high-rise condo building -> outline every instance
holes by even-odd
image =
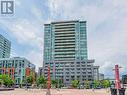
[[[69,21],[65,22],[53,22],[50,24],[45,24],[44,27],[44,59],[45,63],[47,61],[55,60],[53,61],[68,60],[86,60],[87,58],[87,42],[86,25],[86,21]]]
[[[10,56],[11,42],[4,37],[0,34],[0,58],[9,58]]]
[[[80,85],[81,83],[83,86],[86,80],[93,81],[94,79],[94,65],[93,67],[94,60],[88,60],[87,47],[87,38],[86,25],[86,21],[82,21],[76,20],[78,21],[66,21],[56,22],[52,22],[49,24],[45,24],[44,27],[44,58],[43,69],[43,73],[47,78],[47,69],[48,65],[50,65],[51,71],[51,79],[57,79],[62,80],[63,84],[66,86],[71,84],[72,80],[76,79],[80,81]]]

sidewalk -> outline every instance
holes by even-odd
[[[59,91],[56,89],[51,89],[51,95],[111,95],[109,90],[108,92],[106,89],[97,89],[93,91],[91,90],[93,89],[60,89]],[[27,89],[29,90],[21,89],[16,89],[12,91],[2,91],[1,90],[0,95],[46,95],[46,91],[48,90],[44,89]]]

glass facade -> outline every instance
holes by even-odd
[[[87,58],[87,42],[86,25],[86,21],[67,21],[63,22],[53,22],[50,24],[45,24],[44,27],[44,61],[46,62],[51,61],[70,60],[86,60]]]
[[[9,58],[10,56],[11,42],[6,39],[6,38],[1,35],[0,36],[0,58]]]
[[[45,24],[44,27],[44,62],[42,71],[41,71],[43,75],[44,75],[46,79],[48,75],[48,67],[50,64],[50,75],[52,79],[59,79],[63,82],[64,86],[68,86],[71,85],[72,80],[77,79],[80,81],[80,84],[84,85],[85,81],[88,80],[91,82],[94,80],[94,64],[93,66],[94,60],[88,60],[87,55],[87,40],[86,21],[64,21],[62,22],[52,22],[49,24]],[[97,69],[99,68],[98,66]]]

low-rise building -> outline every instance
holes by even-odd
[[[86,80],[90,81],[91,83],[94,79],[94,64],[93,66],[94,60],[87,60],[85,61],[74,61],[76,62],[72,61],[73,62],[69,61],[71,62],[67,61],[61,62],[54,61],[56,62],[51,62],[44,64],[44,68],[45,69],[41,68],[42,72],[46,79],[48,76],[48,65],[50,65],[50,73],[51,79],[55,80],[57,79],[62,80],[62,81],[65,87],[66,86],[70,86],[72,82],[72,80],[76,80],[75,79],[79,80],[80,84],[80,85],[84,85]]]
[[[123,75],[122,76],[122,82],[123,86],[127,88],[127,74]]]
[[[41,76],[43,73],[43,67],[39,67],[38,72],[38,76]]]
[[[19,84],[25,80],[25,78],[31,74],[31,70],[33,72],[35,72],[35,65],[33,64],[25,58],[19,57],[15,57],[13,58],[1,58],[0,61],[0,74],[8,74],[11,78],[15,80],[15,84]]]
[[[104,80],[104,74],[100,73],[99,74],[99,80]]]
[[[94,72],[93,70],[94,74],[94,80],[99,80],[99,66],[94,66],[93,68]]]
[[[122,80],[123,84],[127,84],[127,73],[126,75],[122,75]]]

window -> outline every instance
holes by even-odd
[[[21,68],[19,71],[19,74],[21,74]]]
[[[14,63],[12,63],[12,67],[14,67]]]
[[[22,68],[24,68],[24,63],[22,63]]]
[[[17,68],[17,62],[15,65],[15,68]]]
[[[69,81],[69,79],[66,79],[66,81]]]

